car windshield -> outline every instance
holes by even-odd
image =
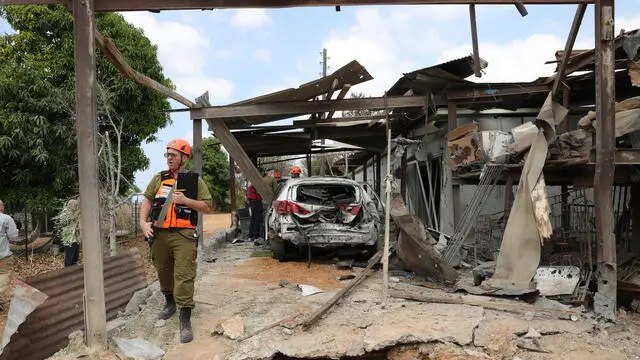
[[[296,202],[312,205],[331,206],[335,206],[345,204],[351,204],[357,202],[356,194],[356,190],[354,186],[346,184],[306,184],[300,185],[296,188]]]

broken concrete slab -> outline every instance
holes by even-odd
[[[244,321],[242,317],[238,316],[233,317],[219,323],[216,328],[214,332],[217,334],[223,335],[233,340],[241,338],[244,334]]]
[[[370,352],[398,344],[443,341],[451,342],[461,345],[467,345],[473,342],[473,331],[483,318],[484,309],[475,306],[443,304],[429,304],[429,306],[414,306],[411,317],[406,317],[406,309],[400,309],[393,311],[385,312],[385,317],[366,329],[364,341],[365,351]],[[429,321],[419,322],[415,321],[416,318],[423,319],[429,319]],[[453,321],[450,316],[455,313],[458,320]]]

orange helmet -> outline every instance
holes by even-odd
[[[276,170],[275,173],[275,175],[276,179],[280,179],[282,176],[281,172]]]
[[[298,166],[293,166],[291,170],[291,174],[296,175],[300,175],[302,172],[301,168]]]
[[[175,139],[170,141],[167,145],[166,149],[173,149],[182,153],[188,156],[189,157],[191,157],[191,147],[187,141],[180,139]]]

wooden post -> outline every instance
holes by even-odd
[[[306,157],[307,172],[307,176],[310,177],[313,175],[312,165],[312,161],[311,154],[307,154]]]
[[[231,207],[231,211],[236,211],[237,209],[236,187],[235,170],[235,164],[233,159],[230,155],[229,158],[229,186]]]
[[[379,197],[381,197],[381,157],[380,153],[376,153],[375,158],[375,166],[374,170],[375,180],[375,190]]]
[[[477,27],[475,5],[471,3],[469,6],[470,20],[472,40],[473,58],[474,66],[474,70],[475,76],[479,78],[482,76],[481,69],[480,59],[478,45],[478,40]]]
[[[73,0],[75,72],[76,106],[76,122],[80,203],[80,224],[83,252],[84,272],[85,324],[85,339],[88,347],[98,350],[107,349],[106,319],[106,309],[104,291],[102,239],[99,210],[99,186],[97,152],[97,117],[95,84],[96,86],[95,29],[93,11],[93,0]]]
[[[640,206],[636,206],[634,210],[632,206],[632,235],[631,250],[636,256],[640,255]],[[635,183],[631,185],[631,204],[640,204],[640,183]]]
[[[607,319],[615,319],[616,314],[617,286],[616,244],[614,232],[612,190],[615,165],[614,161],[615,143],[615,124],[614,120],[615,98],[614,4],[614,0],[595,0],[595,23],[596,59],[595,66],[596,88],[596,158],[594,180],[594,189],[597,244],[597,268],[598,290],[594,297],[594,310],[600,316]]]
[[[202,178],[205,175],[202,173],[203,167],[203,162],[202,139],[202,119],[193,119],[193,150],[194,168],[195,172],[199,173]],[[198,242],[200,245],[204,243],[203,235],[203,214],[200,212],[198,212],[198,238],[201,240]]]
[[[368,169],[368,158],[367,161],[364,162],[362,170],[363,172],[363,182],[366,183],[367,183],[368,177],[367,171]]]
[[[400,171],[401,181],[401,194],[402,198],[405,203],[407,202],[407,180],[406,182],[407,176],[407,156],[406,151],[405,151],[402,156],[401,161],[401,167]],[[416,170],[419,171],[419,168]]]
[[[457,224],[457,220],[460,215],[457,210],[461,201],[461,190],[459,184],[453,184],[452,187],[451,202],[451,206],[454,219],[453,220],[453,228],[455,229]],[[448,123],[449,131],[456,129],[459,125],[457,114],[457,104],[454,102],[448,102]],[[446,149],[446,143],[445,146]]]

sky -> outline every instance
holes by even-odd
[[[342,7],[339,13],[332,7],[321,7],[265,10],[257,9],[200,11],[138,12],[122,13],[126,20],[143,30],[145,34],[158,48],[158,56],[165,73],[176,85],[178,92],[192,99],[208,91],[213,105],[223,105],[270,92],[298,86],[321,76],[321,50],[326,47],[328,54],[329,74],[354,59],[364,66],[375,79],[353,87],[351,91],[362,92],[371,96],[380,96],[404,73],[468,55],[472,52],[468,7],[464,5],[412,5],[408,6],[370,6]],[[526,5],[530,15],[522,18],[513,5],[476,5],[480,56],[490,63],[481,79],[468,78],[473,81],[532,81],[538,77],[552,75],[555,65],[544,65],[544,61],[554,60],[555,51],[563,49],[577,5]],[[158,132],[158,142],[144,145],[144,151],[150,159],[150,168],[136,174],[135,183],[143,190],[154,174],[164,169],[164,146],[173,138],[180,137],[192,142],[192,125],[187,112],[171,114],[172,124]],[[640,28],[640,0],[617,0],[616,5],[616,34],[622,29],[630,30]],[[593,8],[590,4],[582,24],[574,49],[589,49],[594,47],[594,31]],[[11,31],[8,24],[0,22],[0,33]],[[204,123],[203,134],[211,136]],[[172,108],[184,107],[172,101]]]

